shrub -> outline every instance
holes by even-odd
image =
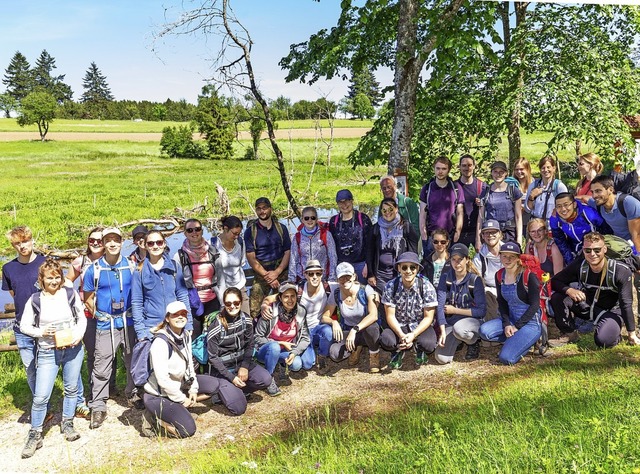
[[[203,146],[193,140],[194,125],[185,126],[171,126],[163,128],[162,137],[160,142],[161,152],[173,158],[188,158],[203,159],[207,157]]]

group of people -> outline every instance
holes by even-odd
[[[502,161],[491,164],[492,183],[484,183],[475,176],[475,160],[468,154],[460,158],[460,179],[450,179],[451,161],[445,157],[436,158],[433,177],[421,190],[419,204],[398,192],[393,175],[379,180],[382,196],[375,225],[369,216],[355,209],[351,190],[343,189],[335,195],[339,213],[320,223],[315,207],[304,207],[299,228],[292,236],[276,217],[266,196],[255,201],[256,218],[244,226],[236,216],[222,218],[220,234],[204,239],[202,221],[189,218],[184,224],[184,241],[172,258],[163,232],[138,225],[131,234],[136,250],[128,256],[122,255],[123,233],[118,227],[96,228],[89,233],[86,253],[72,262],[66,276],[58,261],[35,254],[31,230],[21,225],[7,235],[19,256],[3,266],[3,289],[12,292],[16,310],[15,336],[32,394],[31,426],[22,455],[30,458],[42,444],[42,429],[49,414],[49,401],[56,374],[62,366],[64,395],[61,431],[69,442],[81,437],[72,424],[74,417],[90,418],[90,429],[99,429],[107,417],[107,401],[115,389],[116,352],[122,350],[127,376],[125,394],[131,407],[143,410],[142,434],[192,437],[197,427],[187,408],[204,399],[224,405],[231,415],[244,414],[250,394],[260,389],[274,397],[281,393],[275,373],[316,369],[321,376],[338,369],[340,361],[356,367],[367,348],[369,372],[381,372],[380,349],[390,353],[388,368],[397,369],[411,350],[418,365],[426,364],[430,353],[438,364],[451,363],[457,351],[466,347],[465,360],[478,359],[482,340],[503,343],[498,359],[505,364],[515,364],[540,340],[543,326],[539,275],[523,266],[522,253],[532,255],[551,279],[552,294],[547,303],[561,332],[574,342],[580,333],[594,330],[595,343],[606,348],[619,343],[624,325],[631,344],[638,344],[632,306],[633,270],[626,262],[606,258],[606,234],[615,234],[640,249],[640,200],[615,192],[613,178],[597,175],[602,169],[597,155],[582,155],[577,164],[583,177],[574,195],[555,177],[556,163],[550,156],[539,161],[541,177],[533,180],[528,162],[523,158],[516,162],[511,179]],[[142,384],[133,383],[132,360],[147,355],[152,372]],[[86,391],[80,373],[86,354],[89,387]],[[254,270],[249,292],[245,266]],[[204,347],[204,357],[194,357],[198,343]]]

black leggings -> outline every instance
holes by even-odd
[[[192,437],[196,431],[196,425],[194,420],[188,410],[183,404],[172,401],[168,398],[145,393],[143,398],[146,409],[157,419],[159,419],[175,428],[180,438]],[[218,380],[213,377],[206,375],[197,375],[197,379],[199,387],[199,395],[204,394],[210,396],[218,391]]]
[[[376,352],[379,350],[380,328],[377,323],[373,323],[364,329],[356,333],[355,341],[355,346],[366,346],[370,352]],[[333,342],[330,347],[329,354],[332,360],[339,362],[349,357],[351,352],[346,349],[346,344],[345,339],[352,327],[347,327],[343,329],[343,339],[339,342]]]
[[[416,345],[416,349],[423,351],[429,354],[435,351],[437,344],[437,338],[433,326],[430,326],[415,339],[414,344]],[[390,352],[397,352],[400,342],[399,338],[394,331],[388,328],[382,332],[380,339],[380,344],[383,349]],[[404,326],[402,330],[406,333],[410,332],[408,327]]]
[[[242,415],[246,411],[247,405],[247,400],[245,394],[253,393],[258,390],[266,389],[270,384],[272,380],[271,374],[263,367],[259,365],[253,365],[249,370],[248,378],[246,382],[246,386],[242,389],[237,387],[231,382],[224,378],[220,377],[215,377],[219,382],[219,395],[222,402],[232,415]]]

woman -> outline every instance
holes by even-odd
[[[84,301],[84,295],[82,291],[84,273],[89,266],[103,256],[105,251],[102,241],[102,227],[95,227],[89,233],[86,253],[73,260],[66,276],[67,285],[73,284],[80,276],[79,292],[81,300]],[[87,357],[87,365],[89,376],[93,371],[95,347],[96,321],[91,313],[85,307],[84,314],[87,319],[87,326],[83,340]],[[89,419],[90,415],[90,410],[86,403],[84,396],[84,388],[81,375],[78,381],[78,399],[76,409],[75,416],[81,418]],[[115,377],[116,371],[114,367],[110,383],[110,393],[115,393]]]
[[[244,295],[238,288],[230,287],[224,291],[222,300],[224,307],[209,327],[207,335],[207,347],[211,369],[211,374],[218,380],[220,400],[232,415],[241,415],[246,411],[247,403],[246,395],[270,386],[272,377],[267,370],[253,361],[253,355],[255,343],[253,335],[253,326],[251,317],[240,309]]]
[[[188,311],[183,302],[174,301],[167,304],[164,320],[150,331],[154,335],[149,354],[151,373],[144,387],[144,404],[146,409],[143,414],[142,434],[149,437],[164,435],[180,438],[191,437],[196,431],[195,421],[187,409],[197,402],[210,398],[218,391],[218,381],[209,375],[196,375],[193,364],[190,333],[185,328],[188,321]]]
[[[563,257],[553,238],[550,237],[547,222],[542,219],[534,218],[529,223],[527,227],[529,238],[526,247],[526,253],[538,257],[542,271],[552,276],[562,270],[564,266]]]
[[[139,262],[133,275],[131,294],[133,321],[137,339],[139,341],[152,339],[151,329],[162,323],[166,315],[165,309],[171,301],[180,301],[188,308],[189,300],[180,265],[165,256],[166,241],[162,232],[152,230],[145,237],[144,244],[148,257]],[[194,328],[189,311],[186,329],[190,331]]]
[[[524,157],[520,157],[514,162],[513,169],[513,178],[507,178],[507,181],[513,180],[523,194],[521,201],[524,199],[524,194],[533,180],[531,166],[528,160]],[[522,223],[523,235],[525,232],[530,216],[523,203],[522,204]]]
[[[447,271],[450,267],[449,260],[449,254],[448,250],[449,246],[449,237],[447,231],[441,228],[437,228],[432,234],[433,237],[432,242],[435,249],[429,254],[425,255],[421,263],[422,267],[423,267],[422,274],[437,288],[442,273]]]
[[[36,381],[31,413],[31,427],[21,458],[29,458],[43,445],[42,430],[49,402],[59,368],[62,367],[64,391],[61,431],[67,441],[75,441],[81,437],[74,429],[73,420],[76,408],[78,385],[84,354],[81,342],[86,328],[87,319],[84,315],[80,297],[73,289],[63,286],[64,274],[60,264],[49,257],[40,267],[38,273],[38,281],[41,291],[31,296],[25,306],[20,325],[20,332],[37,339]]]
[[[235,216],[228,216],[221,219],[222,227],[222,232],[216,237],[212,238],[212,244],[217,249],[219,256],[221,272],[218,279],[218,284],[215,290],[218,301],[221,301],[225,290],[232,287],[237,288],[242,292],[242,312],[249,314],[250,310],[249,305],[249,301],[246,288],[246,279],[244,268],[246,261],[244,242],[241,236],[243,227],[239,218]]]
[[[337,261],[336,249],[332,234],[328,231],[328,225],[318,221],[316,208],[309,206],[302,209],[302,223],[299,227],[297,232],[292,240],[289,264],[288,280],[292,282],[299,282],[304,280],[304,270],[309,260],[318,260],[324,268],[326,281],[335,281],[337,276],[335,276]]]
[[[475,267],[470,259],[467,247],[462,244],[454,244],[450,251],[451,255],[450,268],[443,275],[437,288],[438,301],[437,316],[437,324],[440,329],[440,335],[445,335],[444,343],[435,349],[435,360],[442,365],[452,362],[459,343],[467,344],[466,360],[473,360],[479,358],[480,348],[480,339],[479,330],[486,313],[486,301],[484,285],[479,271]]]
[[[598,155],[594,153],[587,153],[579,157],[577,161],[577,166],[580,176],[581,177],[576,186],[576,199],[584,203],[587,203],[592,194],[590,189],[591,181],[598,175],[602,173],[603,165]]]
[[[496,283],[499,312],[500,317],[483,323],[480,329],[480,335],[482,339],[492,342],[501,342],[503,346],[499,354],[499,362],[508,365],[514,365],[531,349],[541,336],[540,283],[534,272],[526,272],[520,262],[520,247],[516,244],[511,242],[503,244],[500,250],[500,256],[504,269],[496,273]]]
[[[521,242],[522,238],[522,193],[519,188],[515,185],[506,181],[507,175],[507,167],[505,163],[501,161],[495,161],[491,167],[491,174],[494,182],[488,187],[486,192],[480,199],[480,211],[477,225],[476,244],[476,248],[480,248],[482,243],[481,238],[481,230],[485,221],[490,220],[494,220],[499,223],[504,241]]]
[[[398,211],[398,205],[394,198],[386,198],[381,201],[380,209],[381,219],[374,225],[372,233],[372,243],[367,254],[367,267],[370,271],[368,283],[381,294],[387,282],[394,278],[397,274],[395,267],[397,257],[404,252],[417,252],[419,236],[411,225],[401,217]]]
[[[358,281],[357,274],[353,266],[347,262],[343,262],[338,265],[337,272],[339,286],[329,297],[322,319],[323,327],[331,326],[331,331],[320,331],[319,352],[323,358],[327,353],[333,361],[339,362],[347,358],[350,366],[358,365],[362,349],[365,345],[369,351],[369,369],[372,374],[380,372],[379,347],[380,328],[378,324],[377,294],[373,288],[361,285]],[[319,362],[320,374],[326,374],[326,364]],[[331,317],[337,309],[338,320]]]
[[[568,191],[566,185],[559,180],[555,178],[556,170],[556,162],[554,158],[550,156],[545,156],[539,162],[539,166],[541,178],[534,180],[529,186],[527,190],[525,202],[525,209],[531,214],[531,218],[541,218],[548,222],[552,214],[555,207],[555,197],[560,193]]]
[[[295,283],[285,282],[280,285],[278,299],[272,309],[273,318],[269,320],[260,317],[256,327],[255,338],[257,350],[256,356],[258,361],[264,364],[266,370],[272,376],[278,363],[285,365],[289,370],[298,371],[303,368],[307,370],[311,369],[315,363],[315,354],[310,343],[310,338],[306,320],[306,309],[297,303],[297,287]],[[278,396],[281,392],[273,378],[266,392],[272,396]]]
[[[215,292],[219,277],[222,273],[219,256],[215,247],[210,245],[203,237],[203,225],[198,219],[190,218],[185,223],[185,240],[174,256],[174,260],[180,264],[191,307],[191,313],[193,320],[193,340],[203,333],[204,316],[212,313],[220,308],[219,302]]]

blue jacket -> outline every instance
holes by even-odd
[[[596,231],[602,234],[613,234],[611,229],[596,209],[577,201],[577,216],[572,222],[568,222],[558,216],[555,210],[549,220],[553,238],[560,251],[563,256],[565,264],[571,263],[582,248],[584,235],[592,231]]]
[[[171,259],[165,257],[163,265],[159,271],[154,269],[149,260],[145,259],[140,269],[134,272],[132,282],[132,309],[135,332],[138,340],[151,337],[150,330],[165,319],[166,306],[173,301],[180,301],[184,303],[188,312],[188,322],[185,329],[192,330],[193,326],[187,290],[184,281],[181,268]]]
[[[459,284],[456,284],[455,271],[451,268],[443,271],[437,289],[438,304],[436,316],[438,325],[445,325],[448,318],[461,318],[456,314],[446,315],[444,311],[444,306],[448,304],[452,305],[459,309],[471,309],[472,317],[481,320],[485,317],[487,308],[483,279],[474,273],[469,272],[462,280]]]

